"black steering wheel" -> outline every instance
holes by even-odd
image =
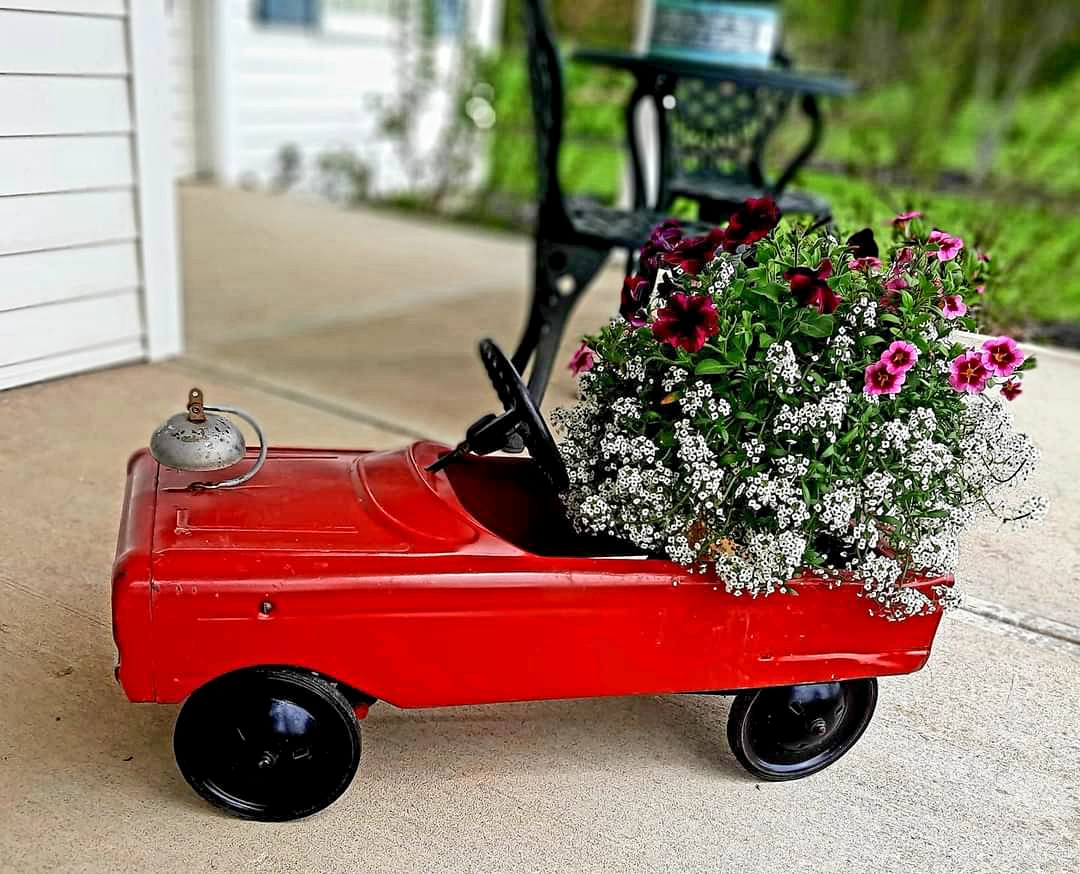
[[[564,491],[570,486],[567,472],[553,437],[533,398],[513,365],[492,339],[483,339],[479,345],[481,360],[504,408],[504,412],[497,416],[489,414],[470,426],[463,441],[451,452],[442,456],[428,467],[428,471],[438,471],[467,452],[483,455],[512,446],[517,440],[522,442],[542,472],[558,492]]]

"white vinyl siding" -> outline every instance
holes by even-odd
[[[396,101],[404,64],[392,0],[347,3],[323,0],[319,24],[306,25],[259,21],[255,0],[213,6],[212,100],[215,143],[213,169],[219,181],[232,185],[274,185],[280,172],[283,148],[295,147],[300,157],[298,188],[310,190],[318,186],[318,159],[328,152],[349,151],[379,170],[375,182],[383,191],[402,190],[410,181],[400,164],[400,155],[393,140],[380,129],[380,116]],[[428,99],[418,120],[421,153],[435,145],[450,108],[448,88]],[[436,51],[436,65],[443,70],[451,70],[458,47],[449,35]],[[491,23],[499,0],[474,0],[483,22]],[[477,34],[483,48],[491,48],[489,34]]]
[[[389,25],[379,37],[329,37],[320,28],[265,24],[257,20],[252,3],[237,3],[230,6],[232,34],[229,79],[231,102],[232,182],[271,184],[279,169],[282,148],[293,145],[299,150],[305,182],[310,185],[320,154],[349,148],[366,160],[385,163],[394,159],[378,132],[377,103],[394,90],[400,67]]]
[[[129,85],[125,78],[116,78],[11,75],[0,72],[0,136],[75,134],[126,132],[131,131],[131,119]],[[0,28],[5,13],[0,10]],[[0,56],[0,71],[4,65]]]
[[[140,283],[137,245],[132,241],[14,254],[0,259],[0,311],[25,308],[138,287]]]
[[[0,190],[7,195],[15,195],[114,188],[131,188],[134,183],[133,161],[130,137],[126,135],[104,135],[100,136],[27,136],[0,138]]]
[[[77,15],[117,16],[123,17],[126,13],[126,0],[0,0],[0,9],[41,11],[50,12],[65,12]]]
[[[0,197],[0,255],[80,246],[109,241],[136,239],[137,233],[134,199],[131,191],[109,191],[105,192],[72,192]]]
[[[35,12],[3,11],[0,29],[0,60],[6,73],[23,73],[57,75],[123,76],[127,74],[126,23],[121,18],[74,15],[45,15]],[[49,51],[42,51],[42,46],[49,46]]]
[[[113,346],[119,343],[141,340],[142,322],[138,290],[130,289],[98,297],[68,301],[11,311],[4,314],[10,336],[0,349],[0,376],[5,367],[68,353],[72,351]]]
[[[396,12],[397,0],[321,0],[318,23],[260,20],[258,0],[171,0],[170,36],[173,89],[177,96],[174,137],[179,179],[194,165],[197,172],[213,175],[220,184],[268,186],[277,182],[284,148],[295,147],[300,157],[299,189],[316,188],[318,158],[325,153],[347,150],[379,169],[377,183],[384,190],[399,190],[408,183],[394,141],[380,129],[380,115],[395,99],[402,82],[403,63]],[[495,48],[500,27],[502,0],[469,0],[472,43],[483,52]],[[436,143],[451,105],[447,88],[427,101],[419,121],[421,153]],[[435,55],[439,69],[451,70],[458,47],[448,33]],[[193,95],[195,112],[187,112],[180,105]]]
[[[146,312],[162,310],[145,292],[148,257],[162,248],[147,236],[146,215],[160,213],[143,195],[148,177],[135,156],[141,137],[133,108],[132,77],[138,74],[131,49],[133,36],[124,0],[0,0],[0,389],[81,370],[145,357],[147,350]],[[175,295],[175,277],[152,287],[153,294]],[[140,16],[166,0],[141,0]]]

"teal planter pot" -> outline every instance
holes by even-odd
[[[654,0],[654,11],[649,50],[651,54],[678,59],[758,67],[769,66],[778,43],[780,31],[780,13],[777,5],[763,2],[738,2],[714,0]]]

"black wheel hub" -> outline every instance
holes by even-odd
[[[830,747],[844,724],[844,717],[847,709],[846,696],[838,683],[815,686],[800,686],[764,692],[757,706],[753,708],[750,726],[750,737],[753,747],[764,760],[779,763],[795,763]]]
[[[235,814],[248,818],[277,820],[297,818],[319,810],[341,794],[355,771],[359,756],[359,744],[351,709],[335,689],[314,677],[297,674],[298,682],[286,671],[269,674],[248,672],[222,677],[199,690],[185,703],[177,722],[174,744],[178,763],[186,779],[203,797]]]
[[[869,722],[876,702],[876,682],[872,679],[772,688],[740,694],[733,706],[729,722],[729,741],[740,762],[752,773],[764,779],[775,780],[793,779],[816,772],[840,758],[859,738]]]

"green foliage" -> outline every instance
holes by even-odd
[[[1074,203],[1080,200],[1080,162],[1074,159],[1080,144],[1080,71],[1060,79],[1055,86],[1028,94],[1019,103],[1016,123],[996,163],[999,187],[973,192],[937,193],[930,182],[917,185],[880,185],[868,180],[878,167],[901,163],[887,120],[919,114],[919,95],[909,86],[899,84],[828,107],[829,123],[821,157],[853,168],[851,173],[804,172],[796,184],[828,198],[841,225],[859,227],[906,208],[917,208],[932,216],[938,225],[993,253],[996,263],[1008,265],[987,288],[984,318],[989,328],[1030,333],[1031,322],[1080,322],[1080,276],[1072,266],[1080,244],[1080,218]],[[566,65],[569,101],[560,177],[568,194],[588,194],[610,203],[621,188],[624,167],[622,110],[630,82],[619,73],[575,64]],[[477,207],[482,213],[487,199],[507,198],[524,204],[535,196],[535,160],[525,58],[515,53],[502,56],[485,74],[494,86],[498,120],[491,146],[489,183]],[[975,104],[968,104],[946,129],[929,131],[938,141],[939,166],[964,166],[971,162],[976,144]],[[1028,196],[1016,198],[1009,186],[1036,186],[1058,197],[1057,205]],[[790,153],[800,134],[797,130],[778,137],[777,151]],[[674,212],[687,219],[696,216],[693,205],[677,202]]]
[[[929,120],[926,94],[910,82],[898,81],[848,100],[831,102],[828,108],[827,136],[818,157],[866,173],[885,167],[920,176],[931,187],[942,169],[963,172],[975,165],[980,133],[997,110],[993,103],[972,97],[963,102],[943,120]],[[1060,80],[1054,87],[1035,90],[1019,98],[1009,127],[990,168],[993,175],[990,191],[1030,187],[1061,196],[1080,193],[1080,163],[1074,159],[1080,144],[1080,70]],[[790,153],[796,144],[797,132],[790,129],[781,133],[778,152]],[[910,136],[900,134],[915,127],[924,140],[913,144]],[[937,76],[944,77],[948,70],[935,65]],[[922,125],[912,122],[922,117]]]
[[[560,177],[568,194],[588,194],[610,203],[619,191],[623,161],[621,150],[623,107],[629,94],[629,84],[622,74],[578,64],[567,64],[565,71],[567,90],[571,96],[564,121],[564,141],[560,159]],[[535,148],[532,130],[533,123],[527,70],[523,52],[513,52],[503,56],[486,71],[495,92],[496,130],[490,153],[490,164],[487,190],[524,199],[534,198],[536,189]]]
[[[553,27],[561,40],[578,42],[591,45],[628,45],[632,41],[634,24],[638,10],[638,0],[547,0],[546,7]],[[519,45],[523,38],[519,6],[524,0],[506,0],[504,14],[504,39],[508,44]]]
[[[1080,238],[1080,213],[1050,209],[1033,202],[1010,204],[988,198],[981,199],[932,193],[922,190],[875,186],[857,179],[817,172],[806,174],[803,183],[830,201],[838,224],[851,227],[872,226],[884,214],[892,214],[905,209],[919,209],[938,226],[964,238],[970,246],[990,252],[995,266],[999,265],[995,277],[986,283],[984,318],[987,329],[1024,332],[1031,322],[1080,322],[1080,276],[1075,269],[1076,254]]]

